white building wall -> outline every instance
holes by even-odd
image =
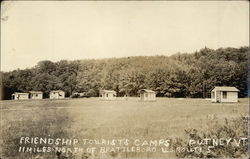
[[[59,92],[58,95],[58,99],[64,99],[65,97],[65,92],[61,91],[59,96]]]
[[[156,100],[156,95],[157,94],[153,93],[153,100]]]
[[[43,98],[43,94],[39,93],[32,93],[31,95],[31,99],[42,99]]]
[[[217,96],[221,96],[220,97],[219,101],[222,102],[238,102],[238,92],[227,92],[227,98],[223,98],[223,91],[214,91],[215,96],[214,97],[213,99],[211,96],[211,101],[213,102],[217,102]],[[213,90],[211,93],[212,95]]]
[[[108,93],[108,100],[115,100],[116,98],[113,93]]]
[[[211,93],[211,100],[212,102],[216,102],[216,91],[212,91]],[[213,92],[214,94],[214,96],[212,96]]]
[[[141,96],[141,100],[144,101],[155,101],[156,100],[156,96],[155,93],[151,93],[145,92],[146,93],[142,93]]]
[[[62,90],[62,93],[61,91],[59,96],[59,92],[51,92],[50,95],[50,99],[61,99],[65,98],[65,94]]]
[[[155,101],[156,99],[155,93],[150,93],[149,92],[150,96],[149,100],[151,101]]]
[[[54,92],[50,93],[50,99],[58,99],[58,94],[59,93]]]
[[[24,100],[29,99],[29,98],[28,94],[15,94],[14,96],[14,100]]]
[[[115,94],[113,93],[104,93],[106,92],[102,93],[100,97],[98,98],[101,100],[115,100],[116,98]]]
[[[221,102],[238,102],[238,92],[227,92],[227,98],[225,99],[224,100],[223,95],[221,91],[221,95],[222,99],[221,97]]]

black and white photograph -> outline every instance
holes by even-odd
[[[250,51],[249,46],[249,1],[52,1],[10,1],[1,1],[1,25],[0,108],[0,159],[158,159],[169,158],[173,159],[184,158],[249,158],[249,83],[250,79],[249,72]]]

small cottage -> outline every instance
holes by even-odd
[[[16,92],[12,94],[12,99],[15,100],[28,100],[29,98],[29,94],[28,93],[24,93]]]
[[[115,100],[116,98],[116,91],[112,90],[101,90],[99,94],[99,99],[102,100]]]
[[[227,86],[220,87],[216,86],[211,92],[211,101],[214,102],[220,103],[229,102],[238,102],[238,94],[239,90],[237,88],[233,87],[225,87]]]
[[[50,99],[64,99],[65,97],[65,92],[61,90],[53,90],[55,91],[51,91],[49,95]]]
[[[43,99],[43,92],[39,91],[32,91],[28,92],[30,93],[30,99]]]
[[[143,101],[156,101],[156,93],[154,91],[146,89],[143,89],[139,91],[140,100]]]

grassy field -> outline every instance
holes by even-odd
[[[240,99],[239,103],[229,104],[213,103],[204,99],[182,99],[158,98],[156,102],[139,102],[137,98],[130,98],[126,100],[119,99],[115,101],[100,101],[96,98],[85,99],[41,100],[13,101],[1,101],[1,130],[0,153],[3,159],[25,159],[34,158],[40,154],[26,153],[17,152],[20,145],[20,138],[24,136],[35,137],[69,138],[88,139],[127,139],[131,140],[138,139],[164,139],[185,138],[185,130],[194,128],[198,130],[203,130],[205,131],[209,129],[208,124],[213,120],[219,123],[223,123],[225,118],[232,119],[242,115],[247,115],[248,111],[248,99]],[[151,158],[158,158],[175,157],[174,152],[166,153],[162,153],[158,152],[147,152],[135,153],[131,152],[121,153],[107,153],[90,155],[90,157],[95,158],[111,157],[116,158],[122,157],[132,158],[136,157]],[[39,159],[45,158],[52,159],[56,159],[55,153],[41,153]],[[80,142],[78,146],[85,147]]]

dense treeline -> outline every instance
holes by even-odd
[[[131,96],[136,96],[139,89],[147,88],[157,91],[157,96],[168,97],[208,97],[211,89],[215,86],[236,86],[240,91],[240,97],[247,96],[247,65],[249,54],[249,47],[242,47],[240,48],[221,48],[216,50],[205,48],[192,54],[177,54],[170,56],[153,56],[149,57],[143,56],[137,57],[115,58],[92,60],[87,60],[69,61],[63,60],[58,62],[44,61],[39,62],[36,66],[30,69],[18,70],[3,73],[3,79],[4,99],[10,99],[12,92],[27,92],[33,90],[39,90],[44,92],[44,96],[48,98],[48,93],[52,90],[60,89],[66,91],[66,96],[70,96],[74,92],[85,92],[91,96],[98,96],[99,89],[111,89],[117,91],[118,96],[128,95]]]

